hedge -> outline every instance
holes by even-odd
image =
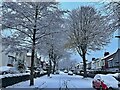
[[[17,83],[28,80],[30,79],[30,75],[25,75],[21,76],[17,76],[9,77],[5,77],[1,79],[0,80],[2,84],[0,84],[0,88],[4,88],[8,86],[10,86]],[[38,73],[34,75],[34,78],[39,77],[40,77],[47,74],[48,73],[40,74]]]

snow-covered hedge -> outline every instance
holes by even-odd
[[[0,79],[8,77],[15,77],[27,75],[30,75],[30,73],[20,73],[18,74],[10,74],[0,75]]]
[[[30,73],[22,73],[20,74],[10,74],[2,75],[0,79],[2,80],[2,86],[0,86],[1,87],[6,87],[20,82],[25,81],[30,79],[29,76],[30,78]],[[46,73],[42,73],[44,74],[36,73],[38,74],[34,74],[35,79],[37,77],[38,77],[48,74]]]

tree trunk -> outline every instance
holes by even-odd
[[[32,52],[31,61],[31,66],[30,79],[30,86],[34,85],[34,73],[33,75],[34,69],[34,60],[35,48],[35,42],[33,42]]]
[[[33,37],[32,41],[33,41],[32,47],[32,51],[31,62],[31,66],[30,79],[30,86],[34,85],[34,72],[33,74],[34,70],[34,58],[35,54],[34,56],[35,52],[35,48],[36,36],[36,26],[38,13],[38,6],[36,6],[36,10],[35,19],[35,23],[33,31]]]
[[[84,76],[82,77],[86,78],[87,77],[86,64],[86,55],[87,54],[83,53],[83,58],[82,56],[83,60],[83,64]]]
[[[50,76],[51,70],[51,65],[52,67],[51,63],[51,59],[49,59],[48,71],[48,76]]]
[[[53,71],[53,75],[55,73],[56,67],[55,69],[56,65],[56,62],[54,61]]]
[[[50,72],[51,74],[52,67],[52,63],[50,58],[49,64],[50,62]]]

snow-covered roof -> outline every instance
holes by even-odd
[[[105,59],[115,54],[117,52],[113,52],[115,53],[112,53],[100,59]]]

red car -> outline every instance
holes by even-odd
[[[98,74],[94,77],[94,80],[92,82],[93,89],[94,88],[97,90],[109,90],[118,89],[118,85],[119,83],[115,78],[110,75],[106,75]]]

